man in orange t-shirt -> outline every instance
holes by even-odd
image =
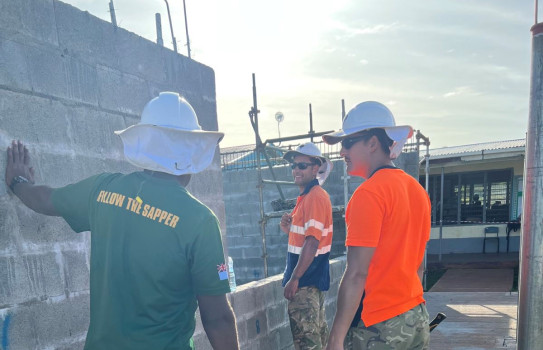
[[[423,297],[422,279],[424,251],[431,231],[430,201],[426,192],[415,179],[393,165],[392,160],[398,156],[405,142],[412,134],[411,126],[396,126],[392,113],[381,103],[370,101],[355,106],[344,118],[342,130],[323,136],[325,143],[334,144],[341,141],[342,147],[340,153],[347,165],[347,173],[367,179],[354,192],[346,209],[347,245],[347,266],[339,289],[337,309],[327,348],[331,350],[346,349],[360,350],[365,349],[393,349],[397,350],[428,349],[429,339],[429,320]],[[362,312],[357,314],[358,304],[362,302]]]

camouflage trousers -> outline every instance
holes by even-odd
[[[350,328],[344,342],[344,350],[364,350],[368,349],[377,350],[425,350],[429,349],[429,316],[425,304],[421,304],[406,312],[395,317],[366,328],[361,320],[356,328]]]
[[[305,287],[299,288],[294,298],[288,302],[288,311],[291,330],[294,342],[294,346],[296,350],[322,350],[325,348],[328,335],[328,329],[325,316],[324,301],[324,293],[314,286]]]

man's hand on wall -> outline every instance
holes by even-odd
[[[34,169],[30,165],[30,157],[29,152],[25,145],[21,141],[17,141],[13,140],[11,146],[8,146],[7,151],[7,163],[5,177],[6,186],[10,187],[13,180],[16,176],[21,176],[28,180],[30,183],[34,184]]]

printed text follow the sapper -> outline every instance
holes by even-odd
[[[178,216],[156,207],[140,202],[133,198],[127,197],[118,193],[106,191],[102,191],[98,194],[97,201],[98,202],[119,207],[157,222],[161,223],[170,227],[175,228],[179,220]]]

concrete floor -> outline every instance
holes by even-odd
[[[447,317],[431,334],[430,343],[430,349],[441,350],[469,350],[492,349],[516,349],[517,302],[518,298],[517,293],[491,292],[427,292],[425,296],[431,320],[439,312],[445,313]]]
[[[431,320],[439,312],[445,313],[447,317],[431,334],[430,349],[443,350],[516,349],[516,336],[518,293],[510,293],[513,282],[513,266],[518,265],[518,253],[508,254],[461,254],[444,256],[440,263],[448,270],[436,284],[425,295]],[[430,263],[438,263],[433,259],[429,259]]]
[[[445,273],[431,288],[429,292],[510,292],[513,283],[514,272],[512,268],[494,269],[482,269],[466,268],[464,269],[448,269]]]

